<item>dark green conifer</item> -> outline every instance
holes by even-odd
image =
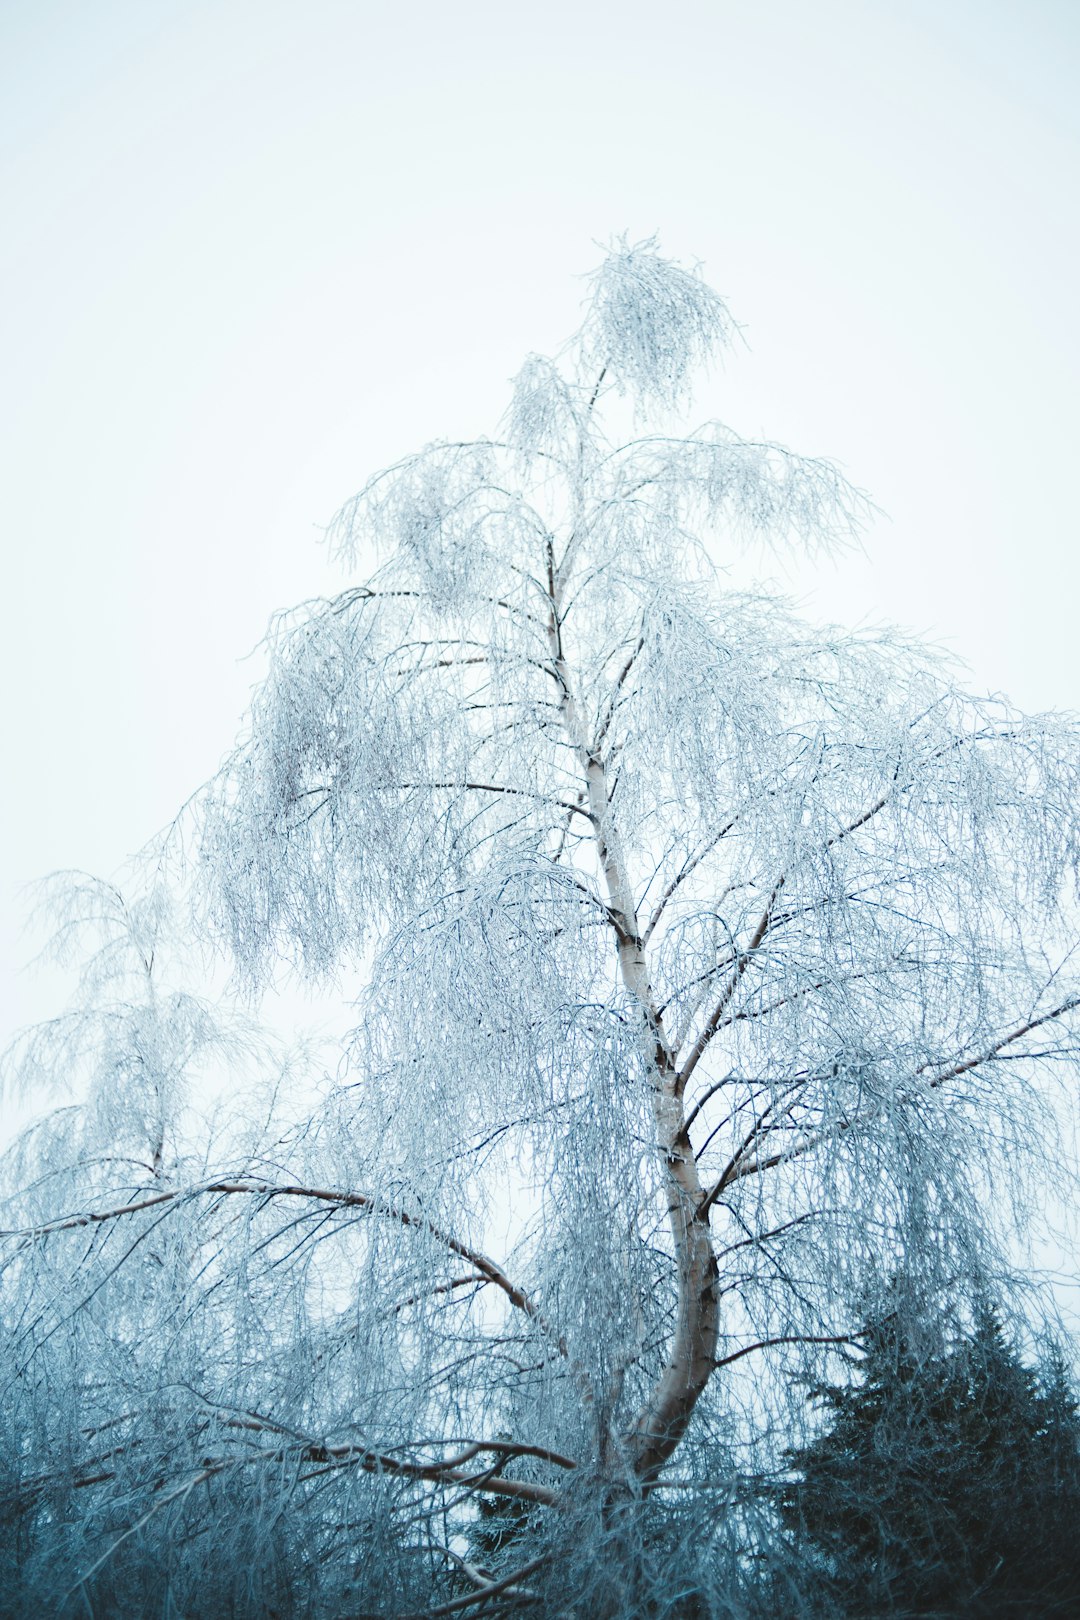
[[[970,1334],[946,1349],[930,1345],[908,1312],[887,1307],[867,1321],[858,1380],[848,1387],[832,1386],[816,1391],[832,1418],[817,1440],[791,1456],[796,1478],[783,1495],[782,1516],[807,1567],[820,1611],[845,1616],[967,1617],[971,1620],[1069,1616],[1080,1613],[1080,1419],[1061,1353],[1052,1351],[1039,1374],[1023,1364],[992,1308],[981,1307]]]

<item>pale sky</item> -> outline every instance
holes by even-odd
[[[273,610],[341,585],[318,546],[319,528],[373,470],[426,441],[493,430],[524,352],[553,350],[577,323],[582,283],[612,233],[658,234],[671,257],[698,261],[746,328],[748,344],[702,392],[697,413],[838,461],[889,515],[868,533],[865,557],[791,573],[786,584],[819,619],[896,621],[954,649],[977,689],[1005,690],[1026,708],[1080,707],[1075,494],[1080,263],[1080,8],[1067,0],[836,0],[489,3],[375,5],[359,0],[0,0],[2,595],[4,822],[0,839],[0,1035],[50,1009],[25,975],[16,885],[64,865],[111,875],[214,769],[234,737],[259,660],[246,660]]]

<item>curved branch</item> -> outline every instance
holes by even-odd
[[[164,1190],[137,1201],[102,1211],[91,1211],[65,1217],[35,1227],[0,1231],[0,1238],[15,1238],[27,1243],[64,1231],[90,1227],[171,1203],[177,1204],[210,1195],[236,1195],[260,1197],[267,1201],[280,1197],[301,1198],[348,1208],[361,1208],[403,1225],[424,1231],[451,1252],[475,1267],[483,1279],[499,1288],[514,1306],[531,1319],[546,1334],[564,1358],[569,1354],[564,1338],[551,1327],[527,1292],[514,1282],[495,1261],[446,1232],[428,1219],[365,1193],[308,1187],[297,1184],[277,1185],[269,1182],[221,1179],[193,1187]]]
[[[522,1581],[542,1567],[548,1560],[550,1554],[543,1554],[506,1576],[485,1585],[483,1589],[414,1615],[405,1616],[403,1620],[432,1620],[432,1617],[450,1615],[504,1592],[508,1592]],[[534,1601],[523,1594],[517,1594],[522,1601]]]
[[[714,1367],[719,1368],[732,1364],[745,1356],[754,1352],[779,1345],[798,1344],[827,1345],[856,1343],[852,1335],[821,1335],[789,1334],[764,1339],[742,1347],[738,1350],[715,1360]]]

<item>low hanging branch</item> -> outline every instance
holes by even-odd
[[[366,1193],[242,1180],[212,1180],[192,1187],[167,1189],[103,1211],[86,1211],[25,1229],[0,1230],[0,1238],[16,1238],[27,1244],[55,1234],[120,1220],[168,1204],[180,1204],[215,1195],[255,1197],[265,1201],[281,1198],[298,1198],[345,1208],[364,1209],[401,1225],[421,1229],[450,1251],[473,1265],[480,1279],[497,1287],[517,1309],[521,1310],[550,1336],[551,1331],[529,1295],[516,1285],[497,1263],[439,1228],[426,1217],[395,1206]],[[567,1354],[565,1344],[557,1335],[552,1341],[563,1355]]]

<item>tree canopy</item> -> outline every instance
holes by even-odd
[[[75,1101],[35,1125],[8,1159],[3,1287],[5,1580],[16,1601],[74,1615],[214,1612],[233,1615],[739,1614],[770,1531],[764,1492],[805,1415],[799,1378],[822,1378],[853,1331],[869,1279],[904,1266],[927,1298],[995,1268],[1056,1142],[1048,1082],[1075,1054],[1076,727],[966,695],[941,660],[899,634],[810,628],[773,596],[729,590],[716,563],[735,542],[835,546],[857,533],[870,508],[834,467],[710,422],[688,433],[679,421],[696,373],[737,330],[720,296],[649,243],[617,242],[591,279],[582,326],[555,359],[527,358],[496,438],[434,444],[371,479],[330,525],[330,544],[356,581],[277,620],[244,735],[143,872],[133,895],[87,879],[56,887],[64,945],[87,957],[75,1011],[17,1042],[9,1067],[29,1085],[78,1083]],[[329,1070],[285,1055],[240,1011],[187,989],[185,946],[216,940],[248,998],[289,972],[345,989],[352,1031]],[[201,1071],[219,1077],[219,1104],[207,1107]]]
[[[817,1391],[830,1419],[827,1428],[792,1458],[797,1480],[784,1493],[784,1517],[795,1534],[796,1551],[819,1575],[823,1607],[862,1617],[881,1615],[1067,1616],[1073,1614],[1080,1585],[1080,1420],[1061,1356],[1050,1355],[1040,1376],[1021,1361],[994,1313],[982,1304],[972,1330],[947,1346],[935,1345],[932,1328],[917,1337],[911,1313],[887,1302],[866,1325],[858,1381]]]

